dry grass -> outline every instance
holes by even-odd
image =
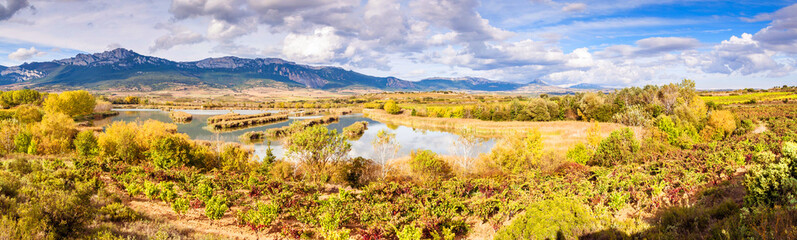
[[[398,115],[391,115],[381,110],[367,109],[363,109],[365,116],[381,122],[402,125],[415,128],[446,131],[455,133],[466,127],[474,130],[476,134],[482,137],[494,137],[499,138],[511,133],[518,131],[524,131],[530,129],[538,129],[542,135],[545,151],[565,151],[575,144],[586,142],[587,134],[587,130],[594,124],[589,122],[575,121],[528,122],[515,121],[499,122],[474,119],[441,118],[421,117],[410,116],[406,113]],[[613,131],[626,127],[625,125],[613,123],[598,123],[602,137],[606,137]],[[642,128],[636,127],[631,127],[637,137],[641,136]]]

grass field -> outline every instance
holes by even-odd
[[[702,96],[701,95],[701,99],[707,102],[712,102],[720,104],[732,104],[745,103],[753,100],[757,102],[780,101],[786,99],[793,100],[797,100],[797,93],[791,92],[756,92],[754,93],[739,94],[733,93],[726,95]]]

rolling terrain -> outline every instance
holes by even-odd
[[[142,91],[166,90],[189,86],[208,89],[226,89],[241,90],[259,87],[304,88],[325,90],[348,89],[402,90],[413,91],[452,90],[492,91],[512,91],[531,88],[555,89],[565,90],[539,81],[522,84],[467,77],[461,78],[430,78],[419,81],[409,81],[391,77],[375,77],[336,67],[314,66],[304,65],[275,58],[263,58],[251,59],[235,57],[208,58],[197,61],[178,62],[156,57],[142,55],[127,49],[120,48],[109,51],[92,54],[79,54],[75,57],[47,62],[35,62],[9,67],[0,67],[0,85],[22,85],[32,87],[56,87]]]

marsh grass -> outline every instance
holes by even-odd
[[[176,123],[187,123],[192,121],[193,117],[191,114],[181,111],[171,111],[169,115],[172,120]]]

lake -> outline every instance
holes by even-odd
[[[400,147],[396,157],[408,156],[414,150],[430,150],[441,155],[456,155],[452,145],[460,136],[452,133],[432,130],[415,129],[399,125],[390,125],[365,117],[361,114],[342,115],[338,122],[327,125],[328,129],[336,129],[339,133],[344,128],[358,121],[365,121],[369,122],[368,128],[364,133],[362,137],[356,140],[349,140],[352,146],[350,157],[360,156],[373,159],[373,142],[379,130],[384,130],[395,135]],[[174,110],[188,112],[193,115],[193,121],[185,124],[176,124],[178,132],[187,134],[191,139],[232,142],[240,142],[238,137],[246,132],[255,131],[264,131],[268,129],[286,126],[293,122],[311,118],[316,118],[321,116],[291,117],[287,121],[231,131],[219,132],[214,132],[207,129],[207,119],[212,116],[224,114],[232,112],[240,114],[253,114],[278,111],[245,110]],[[145,121],[150,119],[169,123],[173,123],[167,112],[156,109],[112,109],[118,111],[119,115],[96,121],[94,126],[106,126],[113,122],[120,121],[130,122],[137,121]],[[262,159],[266,152],[267,142],[242,144],[253,148],[257,159]],[[482,145],[477,148],[477,153],[485,153],[490,151],[495,144],[495,139],[487,139]],[[280,141],[272,140],[271,146],[275,155],[280,159],[285,153]]]

